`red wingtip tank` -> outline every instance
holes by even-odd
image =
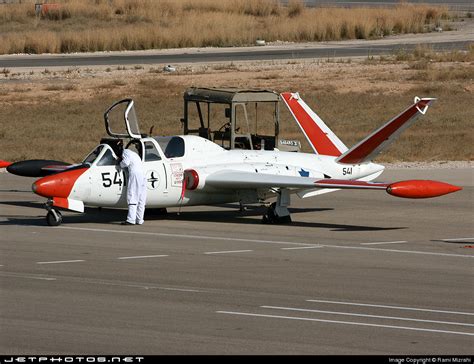
[[[0,160],[0,168],[5,168],[11,165],[13,163],[5,161],[4,160]]]
[[[410,198],[415,199],[436,197],[462,190],[463,188],[442,182],[429,180],[408,180],[392,183],[387,188],[387,193],[394,196],[405,198]]]

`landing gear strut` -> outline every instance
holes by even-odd
[[[62,222],[62,215],[59,210],[53,207],[51,202],[49,200],[46,204],[47,213],[46,217],[46,221],[49,226],[59,226]]]
[[[277,201],[273,203],[268,207],[267,212],[263,216],[262,223],[267,224],[282,224],[291,223],[291,217],[288,208],[286,207],[290,205],[290,195],[288,189],[281,189],[278,193]]]

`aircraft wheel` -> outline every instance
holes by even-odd
[[[291,219],[290,215],[282,216],[278,216],[275,210],[276,206],[276,203],[272,203],[272,204],[267,210],[266,214],[264,214],[262,219],[262,223],[267,224],[286,224],[291,223]]]
[[[278,217],[275,212],[276,203],[272,203],[268,208],[266,214],[264,214],[262,219],[262,223],[267,224],[277,224],[278,222]]]
[[[47,224],[50,226],[59,226],[62,222],[62,214],[57,210],[51,210],[47,212],[46,218]]]

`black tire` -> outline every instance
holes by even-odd
[[[272,203],[270,207],[268,208],[266,214],[262,216],[264,217],[262,219],[262,223],[267,224],[288,224],[292,222],[290,215],[282,216],[278,216],[275,211],[276,205],[276,203]]]
[[[56,215],[57,213],[57,219],[55,215],[52,211],[48,211],[46,218],[47,224],[50,226],[59,226],[62,222],[62,217],[61,213],[57,210],[55,210]]]

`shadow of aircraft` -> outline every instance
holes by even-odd
[[[165,220],[205,222],[217,223],[257,225],[261,224],[261,217],[265,211],[265,207],[253,206],[249,206],[243,211],[238,211],[238,205],[225,204],[227,205],[214,205],[220,210],[186,211],[163,213],[163,209],[147,209],[145,215],[145,221]],[[67,224],[93,223],[118,224],[126,219],[126,210],[122,209],[94,208],[86,208],[84,215],[71,213],[63,216],[63,221]],[[300,221],[293,221],[289,224],[285,225],[289,228],[302,227],[311,228],[328,229],[332,231],[380,231],[404,229],[406,227],[389,227],[367,226],[344,224],[310,222]],[[45,226],[46,222],[44,217],[31,217],[5,216],[8,220],[0,223],[0,225],[18,225]],[[44,209],[44,204],[38,202],[22,201],[10,201],[6,202],[0,202],[0,204],[37,208]],[[294,214],[312,212],[317,212],[332,211],[332,208],[290,208],[290,213]],[[228,208],[223,211],[222,208]]]

